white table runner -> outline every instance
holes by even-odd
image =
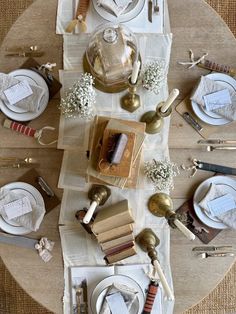
[[[59,181],[59,186],[64,189],[59,222],[64,262],[65,289],[64,300],[64,313],[71,313],[71,279],[69,275],[70,266],[105,265],[103,255],[95,239],[91,238],[78,223],[75,218],[75,212],[85,206],[89,206],[87,195],[90,185],[86,183],[85,178],[87,163],[86,151],[88,147],[89,134],[91,121],[82,120],[78,118],[72,119],[66,119],[61,115],[59,135],[58,148],[65,149]],[[136,235],[146,227],[152,228],[160,240],[160,244],[157,248],[159,260],[171,288],[173,289],[169,256],[169,227],[165,219],[156,218],[147,211],[147,201],[154,192],[152,184],[144,176],[142,163],[137,190],[126,189],[122,190],[111,186],[112,194],[106,205],[112,204],[122,199],[127,198],[133,211],[135,222],[134,234]],[[165,11],[165,19],[159,18],[158,24],[153,23],[154,34],[148,34],[153,31],[142,21],[147,21],[147,11],[142,12],[141,22],[135,24],[135,18],[131,23],[130,27],[135,32],[141,32],[146,34],[136,34],[139,44],[141,57],[144,63],[156,59],[163,59],[169,66],[172,38],[171,33],[161,34],[164,30],[169,29],[169,20],[166,2],[158,1],[161,6],[161,12]],[[118,118],[138,121],[144,112],[155,109],[156,105],[168,97],[168,87],[166,82],[158,95],[147,91],[140,86],[138,90],[142,103],[141,107],[135,112],[131,114],[120,108],[120,99],[127,91],[115,94],[109,94],[109,103],[107,103],[107,94],[97,90],[96,105],[96,114]],[[64,42],[64,70],[60,71],[60,79],[63,86],[61,93],[63,97],[83,71],[82,62],[84,53],[90,38],[89,34],[66,35],[63,36]],[[143,151],[143,160],[148,161],[154,158],[158,160],[169,159],[168,144],[169,118],[165,118],[163,128],[159,134],[146,136]],[[76,5],[74,1],[58,0],[57,33],[64,34],[65,27],[72,18]],[[150,263],[150,260],[147,255],[138,248],[138,254],[124,260],[122,264]],[[163,292],[161,298],[162,314],[172,314],[174,302],[166,300]],[[98,17],[91,15],[95,13],[90,6],[87,22],[89,31],[100,23]]]

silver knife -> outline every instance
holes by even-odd
[[[209,139],[205,140],[200,140],[196,143],[201,144],[236,144],[236,140],[228,140],[212,139]]]
[[[151,24],[152,22],[152,17],[153,9],[153,5],[152,0],[149,0],[148,3],[148,19]]]
[[[232,246],[230,245],[228,246],[205,246],[201,247],[203,246],[195,247],[191,250],[193,251],[212,251],[223,250],[232,249]]]
[[[184,112],[183,115],[183,117],[187,123],[189,123],[193,128],[199,132],[200,131],[203,129],[201,125],[194,119],[192,115],[191,116],[188,112]]]
[[[41,165],[38,163],[32,163],[20,162],[18,163],[7,164],[3,164],[1,165],[0,163],[0,169],[4,169],[17,168],[25,168],[38,167]]]
[[[16,57],[14,56],[23,57],[40,57],[44,55],[44,52],[39,52],[33,51],[27,52],[21,51],[23,52],[11,52],[4,55],[7,57]]]

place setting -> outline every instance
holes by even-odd
[[[57,26],[57,34],[77,34],[85,32],[89,33],[93,31],[102,24],[109,22],[116,24],[121,23],[131,28],[132,31],[146,33],[162,33],[163,29],[165,10],[163,0],[148,1],[140,0],[90,0],[70,1],[60,0],[58,5]],[[144,20],[147,22],[145,27],[142,25]]]

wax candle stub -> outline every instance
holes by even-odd
[[[133,65],[133,68],[131,78],[131,83],[134,84],[137,82],[138,75],[139,73],[140,65],[140,61],[135,61]]]
[[[177,89],[173,89],[170,94],[167,100],[166,100],[161,108],[161,112],[163,112],[163,113],[167,111],[172,104],[178,96],[179,94],[179,90]]]

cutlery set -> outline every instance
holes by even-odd
[[[0,169],[20,168],[25,168],[38,167],[39,165],[39,163],[35,163],[32,158],[27,158],[29,157],[22,159],[24,158],[10,157],[0,157]]]
[[[232,251],[232,249],[233,249],[231,245],[227,245],[223,246],[203,246],[195,247],[191,250],[194,252],[201,252],[197,254],[197,257],[204,259],[210,257],[232,257],[235,255]],[[223,251],[225,252],[215,252],[217,251]],[[226,250],[231,250],[229,251],[225,251]],[[211,253],[208,253],[209,252]]]
[[[38,50],[38,46],[34,45],[36,46],[24,47],[15,47],[7,48],[6,51],[5,56],[8,57],[32,57],[36,58],[37,57],[41,57],[44,55],[44,51],[42,51]]]

